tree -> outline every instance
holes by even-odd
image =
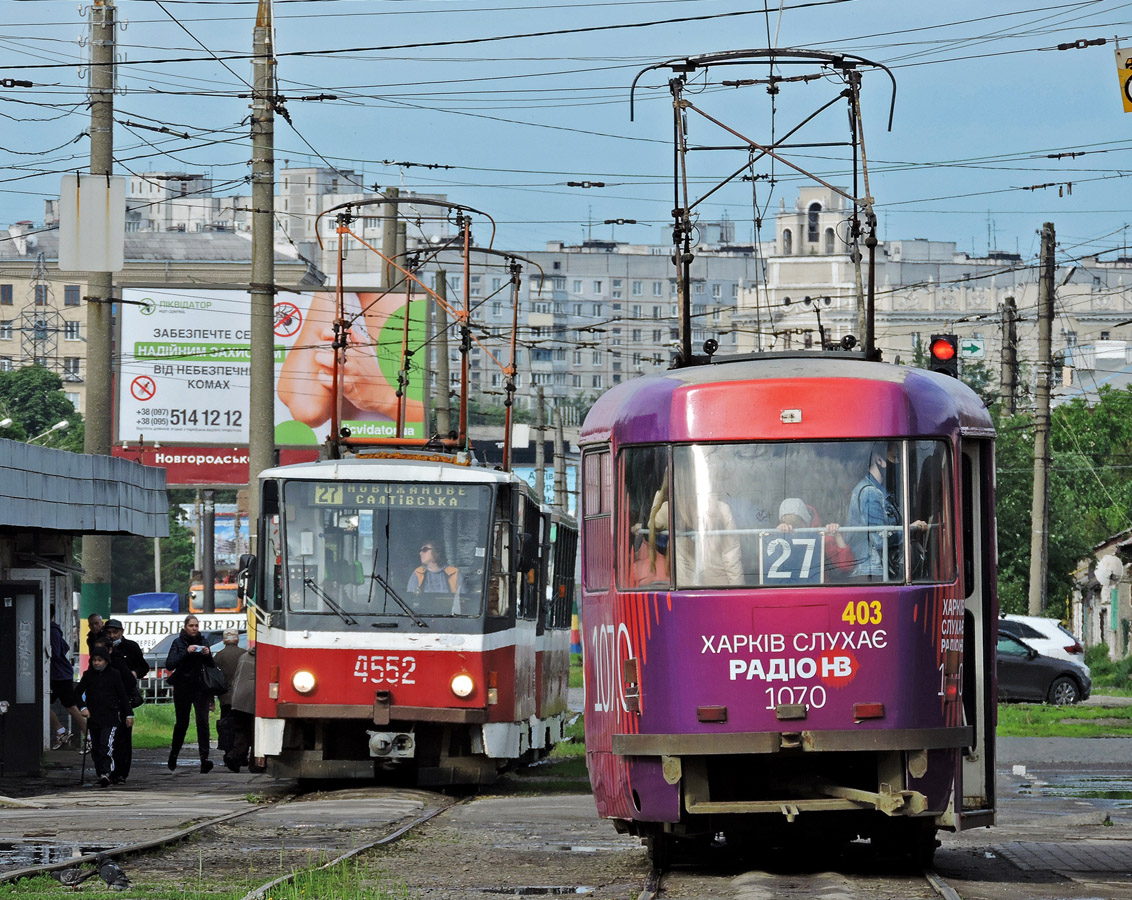
[[[1103,388],[1097,402],[1091,407],[1078,399],[1054,408],[1051,418],[1051,443],[1048,599],[1046,608],[1059,616],[1064,614],[1064,602],[1073,589],[1073,573],[1098,543],[1130,526],[1132,509],[1132,391]],[[998,418],[996,515],[998,523],[1000,604],[1005,611],[1025,613],[1028,598],[1033,470],[1033,425],[1028,413]]]
[[[63,419],[71,424],[67,430],[53,433],[41,439],[41,445],[74,449],[76,431],[78,435],[78,450],[82,447],[82,416],[75,409],[62,390],[62,380],[58,375],[39,365],[31,365],[0,373],[0,418],[10,417],[14,424],[0,432],[0,436],[26,441],[44,432]]]
[[[127,607],[127,599],[130,594],[154,591],[153,539],[131,535],[112,537],[111,556],[112,608],[123,612]],[[171,495],[169,513],[169,536],[161,539],[161,577],[163,590],[176,592],[186,597],[190,589],[194,558],[194,544],[192,531],[183,523],[187,515]]]

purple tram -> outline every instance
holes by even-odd
[[[582,614],[587,762],[599,814],[644,839],[654,863],[663,867],[677,849],[724,834],[729,844],[774,845],[819,837],[824,843],[862,838],[920,864],[930,864],[939,829],[957,830],[994,824],[994,649],[996,612],[993,427],[981,400],[961,382],[944,375],[829,353],[782,354],[682,368],[620,384],[597,401],[582,426]]]

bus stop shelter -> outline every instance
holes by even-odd
[[[40,774],[50,739],[50,624],[52,612],[77,655],[76,577],[83,573],[73,554],[75,538],[91,534],[160,537],[168,535],[168,508],[164,470],[106,456],[79,454],[0,439],[0,775]]]

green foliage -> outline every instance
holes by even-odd
[[[489,405],[470,399],[468,406],[468,425],[504,426],[506,419],[506,408],[502,405]],[[533,417],[531,412],[517,406],[513,406],[513,423],[533,423]]]
[[[1053,409],[1051,420],[1049,567],[1046,614],[1062,617],[1073,585],[1073,573],[1097,544],[1129,527],[1132,513],[1132,390],[1103,389],[1092,407],[1077,399]],[[1009,418],[998,417],[997,468],[997,517],[998,521],[1000,602],[1003,611],[1025,613],[1028,595],[1033,484],[1033,423],[1030,414],[1021,413]]]
[[[997,380],[984,360],[961,359],[959,365],[959,378],[966,384],[982,399],[985,405],[989,405],[997,401],[999,396]]]
[[[14,424],[0,430],[0,437],[22,441],[37,437],[57,423],[64,420],[70,423],[68,429],[46,435],[37,441],[38,445],[82,450],[82,416],[75,409],[64,393],[60,376],[39,365],[31,365],[0,373],[0,419],[11,418]]]
[[[1090,667],[1094,685],[1094,692],[1101,688],[1113,688],[1126,690],[1132,687],[1132,657],[1126,657],[1115,662],[1109,658],[1110,651],[1107,644],[1103,643],[1087,649],[1085,658],[1086,664]]]

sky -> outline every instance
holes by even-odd
[[[1042,222],[1054,222],[1062,255],[1126,255],[1132,116],[1122,111],[1114,38],[1132,48],[1132,1],[955,0],[941,5],[901,0],[768,0],[768,6],[722,0],[578,0],[275,0],[279,88],[294,125],[276,117],[276,165],[331,165],[360,173],[360,183],[439,193],[489,213],[498,225],[497,248],[520,251],[589,236],[658,244],[671,240],[673,109],[664,68],[642,75],[631,121],[628,89],[639,72],[655,64],[692,55],[772,46],[855,54],[888,67],[897,82],[892,130],[886,128],[892,85],[882,69],[864,68],[861,109],[881,239],[930,238],[980,256],[989,249],[1037,255]],[[119,51],[115,172],[186,171],[211,173],[219,193],[249,193],[248,99],[255,0],[119,0]],[[33,81],[34,88],[0,86],[0,222],[43,221],[43,199],[58,195],[60,174],[89,167],[83,59],[88,22],[73,0],[5,0],[0,78]],[[765,64],[691,75],[687,97],[699,108],[759,143],[768,144],[836,96],[843,86],[830,76],[782,84],[773,102],[764,85],[722,86],[720,80],[766,77]],[[737,240],[770,239],[780,201],[792,208],[802,178],[782,163],[757,166],[758,180],[727,184],[698,206],[702,218],[734,220]],[[691,192],[702,194],[745,164],[745,151],[690,153]],[[844,147],[791,149],[789,159],[840,187],[852,184]],[[799,143],[840,143],[849,133],[843,101],[798,131]],[[689,141],[700,146],[734,142],[700,116],[689,112]],[[1058,51],[1056,45],[1104,38],[1106,44]],[[777,74],[822,74],[816,67],[779,67]],[[336,101],[298,99],[332,93]]]

